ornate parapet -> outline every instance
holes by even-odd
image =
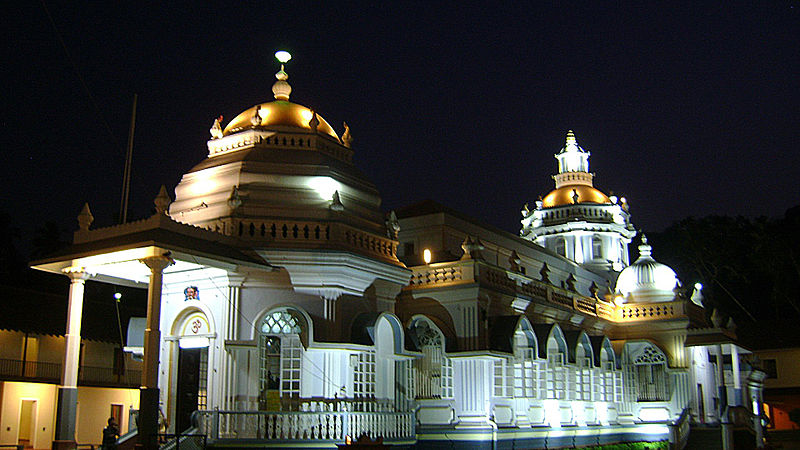
[[[702,318],[702,309],[682,299],[658,303],[628,303],[617,306],[612,303],[596,298],[579,294],[543,281],[497,267],[483,261],[469,260],[461,260],[410,267],[412,274],[409,284],[404,290],[424,289],[443,289],[461,284],[476,283],[531,302],[554,306],[619,324],[636,323],[646,321]]]
[[[435,288],[475,282],[474,276],[473,261],[461,261],[451,263],[441,263],[412,267],[412,276],[406,289]]]
[[[310,249],[332,249],[349,251],[400,265],[396,255],[398,242],[385,236],[367,232],[343,223],[320,221],[286,220],[252,219],[229,219],[221,222],[214,230],[247,241],[252,241],[255,247],[262,245],[272,247]],[[212,229],[211,225],[206,228]]]

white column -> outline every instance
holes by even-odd
[[[222,409],[227,410],[234,410],[233,396],[235,395],[235,377],[236,375],[234,354],[228,348],[223,340],[221,347],[221,358],[223,378],[221,385],[222,390],[219,403]],[[243,281],[243,277],[229,277],[227,322],[225,332],[225,340],[236,340],[238,337],[238,329],[241,286]]]
[[[731,352],[732,366],[734,389],[734,399],[730,403],[736,406],[742,406],[742,391],[740,369],[739,359],[738,348],[735,344],[729,344]]]
[[[61,381],[62,387],[76,387],[79,368],[80,348],[80,334],[85,284],[90,275],[83,271],[83,268],[72,268],[63,270],[65,274],[70,277],[71,281],[69,293],[69,298],[67,322],[67,328],[65,338],[65,355]]]
[[[90,276],[83,267],[70,267],[62,271],[71,279],[65,340],[65,350],[61,378],[61,385],[58,391],[58,400],[54,448],[59,445],[58,442],[70,442],[74,443],[77,415],[77,386],[80,358],[80,333],[85,282]]]
[[[147,450],[158,448],[157,440],[160,396],[158,386],[158,373],[161,337],[160,328],[160,318],[163,270],[175,262],[167,256],[154,256],[139,260],[151,270],[148,288],[148,300],[146,326],[144,333],[144,361],[142,373],[140,394],[139,431],[139,443]]]

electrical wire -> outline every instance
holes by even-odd
[[[219,293],[226,300],[230,306],[240,318],[244,319],[249,325],[255,329],[256,325],[233,304],[229,297],[214,281],[210,276],[206,276],[209,281]],[[319,380],[330,385],[336,389],[340,386],[330,378],[323,369],[318,366],[312,359],[303,359],[310,363],[314,368],[318,370],[322,377],[312,371],[307,372]],[[194,262],[199,265],[202,265],[193,254],[191,256]]]

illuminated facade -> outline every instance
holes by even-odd
[[[155,411],[162,409],[173,432],[195,427],[220,446],[328,447],[365,434],[399,447],[493,448],[497,445],[538,447],[640,440],[685,442],[689,421],[719,421],[724,402],[717,387],[730,384],[730,398],[742,398],[743,378],[731,330],[706,322],[702,308],[677,290],[655,301],[649,259],[631,264],[623,298],[616,299],[616,270],[628,265],[627,246],[634,235],[625,204],[594,190],[587,157],[570,132],[561,154],[555,190],[524,216],[522,237],[490,228],[429,201],[384,215],[376,187],[353,166],[352,134],[345,124],[341,137],[318,113],[288,100],[291,90],[282,66],[273,89],[275,100],[248,108],[224,127],[219,119],[212,125],[207,157],[181,178],[174,203],[163,188],[156,200],[156,215],[148,219],[103,229],[91,229],[91,212],[85,207],[72,249],[35,264],[38,269],[118,283],[149,285],[150,302],[141,344],[128,341],[129,350],[143,355],[140,443],[152,447]],[[733,375],[727,383],[707,353],[710,348],[721,365],[729,354]],[[59,406],[69,421],[70,385],[64,385]],[[81,303],[78,289],[70,293],[70,306]],[[68,438],[68,426],[59,438]]]
[[[567,134],[565,146],[555,157],[558,161],[558,173],[554,175],[555,189],[535,202],[536,207],[531,212],[526,205],[523,211],[521,236],[576,262],[597,269],[619,271],[629,264],[628,247],[636,233],[631,223],[626,199],[608,196],[593,186],[594,174],[589,172],[589,153],[578,145],[574,133],[570,130]]]

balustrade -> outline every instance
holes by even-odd
[[[346,404],[335,404],[319,402],[310,402],[306,408],[321,408],[321,410],[310,410],[289,412],[253,411],[198,411],[199,430],[213,439],[287,440],[294,441],[321,440],[344,441],[345,436],[356,437],[366,433],[372,438],[383,437],[385,441],[410,439],[414,437],[414,412],[374,411],[349,411]],[[384,409],[375,404],[374,409]]]

